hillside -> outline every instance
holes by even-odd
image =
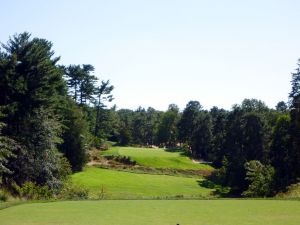
[[[208,170],[210,171],[214,169],[208,164],[194,162],[181,151],[170,152],[165,149],[159,148],[144,148],[122,147],[113,147],[108,150],[103,152],[102,156],[107,156],[111,155],[116,156],[120,155],[129,157],[135,161],[140,165],[147,167],[158,168],[183,169],[181,170]]]
[[[75,184],[80,185],[86,188],[90,191],[91,198],[96,198],[100,195],[106,199],[128,199],[181,198],[202,198],[212,196],[214,189],[205,187],[202,185],[205,180],[203,176],[194,174],[196,170],[205,171],[212,171],[213,169],[210,165],[195,163],[181,152],[169,152],[163,149],[135,148],[131,147],[114,147],[100,154],[105,157],[112,156],[125,156],[130,158],[130,160],[134,161],[139,165],[118,165],[118,170],[116,170],[114,163],[111,167],[106,165],[106,169],[102,168],[96,168],[102,165],[88,166],[83,171],[72,175],[72,180]],[[110,161],[105,164],[112,163]]]

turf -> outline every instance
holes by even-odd
[[[72,175],[72,179],[74,183],[86,187],[90,190],[92,198],[93,197],[97,196],[101,191],[102,186],[104,190],[104,197],[107,199],[125,199],[158,198],[162,198],[183,197],[187,198],[196,197],[204,197],[209,195],[213,190],[200,186],[199,183],[201,179],[182,177],[163,175],[141,174],[103,169],[92,167],[87,167],[84,171]]]
[[[278,225],[299,225],[300,217],[300,201],[262,200],[158,200],[105,200],[103,201],[84,201],[62,202],[36,203],[20,205],[1,210],[0,211],[1,224],[6,225],[71,225],[140,225],[174,225],[178,224],[183,225]]]
[[[182,169],[196,170],[200,169],[207,170],[214,170],[210,165],[204,164],[194,163],[188,156],[184,156],[182,152],[169,152],[164,149],[137,148],[129,147],[112,147],[111,149],[103,152],[103,155],[117,155],[128,156],[138,163],[138,164],[146,167],[159,168]]]

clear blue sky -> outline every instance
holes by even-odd
[[[96,68],[96,75],[101,79],[110,79],[115,88],[114,92],[115,102],[119,108],[136,108],[140,105],[144,107],[150,106],[164,111],[170,103],[177,103],[182,110],[189,100],[198,100],[207,109],[215,105],[229,109],[235,103],[239,103],[245,98],[256,98],[264,101],[273,108],[279,100],[286,101],[290,88],[291,73],[296,67],[297,60],[300,56],[300,0],[294,0],[190,0],[59,0],[37,1],[31,0],[1,0],[0,27],[0,42],[6,42],[11,35],[25,31],[32,32],[32,36],[45,38],[53,42],[56,54],[61,56],[60,64],[93,64]]]

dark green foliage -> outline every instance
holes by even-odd
[[[226,169],[226,185],[232,186],[232,191],[238,194],[245,190],[247,185],[244,178],[245,178],[246,172],[244,168],[244,165],[247,161],[258,160],[268,164],[269,159],[268,155],[269,153],[270,131],[264,118],[265,114],[269,113],[269,109],[261,102],[257,100],[244,100],[241,106],[235,105],[233,109],[228,116],[226,128],[226,133],[224,145],[225,156],[228,158],[228,165]]]
[[[5,177],[13,180],[20,185],[26,181],[32,181],[41,185],[47,185],[52,189],[56,189],[61,188],[64,178],[65,171],[61,171],[61,155],[55,146],[62,141],[59,137],[61,130],[60,125],[52,113],[42,108],[40,109],[36,109],[32,114],[28,115],[24,119],[22,124],[23,130],[20,132],[19,137],[25,147],[18,154],[17,159],[11,162],[9,168],[16,172],[13,174]]]
[[[120,129],[118,139],[120,145],[122,146],[126,146],[130,144],[132,140],[131,134],[128,128],[129,127],[125,127],[124,124]]]
[[[186,106],[186,107],[183,112],[180,120],[178,123],[178,129],[179,133],[178,136],[179,140],[183,143],[188,143],[188,145],[191,141],[191,138],[195,129],[196,124],[196,120],[200,111],[202,108],[202,107],[198,101],[190,101]]]
[[[162,114],[161,120],[158,126],[157,139],[158,144],[162,146],[173,147],[175,147],[177,143],[177,139],[178,133],[177,124],[179,120],[179,109],[177,105],[171,104],[166,112]]]
[[[272,188],[274,173],[274,168],[269,165],[264,165],[259,161],[253,160],[246,163],[245,164],[246,174],[246,178],[244,178],[248,181],[249,185],[246,191],[244,191],[242,195],[246,196],[247,197],[263,197],[272,195]]]
[[[212,154],[212,142],[213,138],[212,135],[212,120],[210,114],[206,111],[202,110],[202,107],[198,101],[190,101],[186,106],[178,123],[178,138],[182,143],[187,144],[193,157],[197,158],[201,158],[205,160],[210,160],[216,158]]]
[[[291,130],[290,128],[291,135],[292,151],[290,152],[290,156],[292,160],[291,164],[292,166],[291,183],[295,183],[298,177],[299,179],[300,175],[300,123],[300,61],[299,59],[298,66],[296,72],[292,74],[292,90],[289,96],[290,98],[290,108],[291,126]]]
[[[7,116],[6,120],[10,126],[11,122],[16,127],[23,112],[30,111],[41,106],[49,107],[59,102],[65,93],[65,86],[61,70],[55,66],[59,58],[55,57],[53,58],[54,53],[51,49],[52,45],[48,40],[35,38],[31,40],[29,33],[23,33],[19,35],[16,35],[8,41],[7,45],[2,46],[6,52],[1,53],[0,68],[0,105],[4,107],[4,112]]]
[[[122,110],[118,110],[117,113],[119,120],[119,132],[118,140],[119,144],[125,146],[132,143],[133,139],[133,125],[132,127],[133,121],[134,113],[132,110],[126,109],[120,109]]]
[[[290,157],[292,148],[291,141],[290,131],[291,121],[289,115],[281,115],[278,119],[273,129],[272,140],[270,151],[270,157],[272,165],[275,170],[275,177],[274,184],[277,191],[281,191],[285,189],[290,183],[292,175],[292,171],[293,167],[292,162],[293,161]]]
[[[62,135],[63,142],[60,146],[60,150],[69,161],[72,167],[72,171],[81,171],[86,162],[87,158],[87,153],[89,146],[90,139],[88,129],[88,125],[85,119],[82,111],[75,103],[70,100],[64,112],[64,124],[65,128]]]
[[[102,81],[100,86],[96,88],[95,92],[96,96],[95,102],[96,116],[95,127],[94,132],[94,136],[96,136],[102,138],[106,138],[100,136],[104,134],[102,133],[98,133],[106,126],[104,125],[106,122],[105,117],[107,116],[106,112],[104,109],[106,106],[106,102],[111,102],[113,99],[113,97],[111,93],[114,88],[114,86],[110,85],[110,81],[109,80],[105,81]]]
[[[120,116],[121,123],[123,122],[124,125],[130,123],[132,127],[131,130],[132,142],[139,145],[151,145],[155,144],[156,140],[156,136],[158,128],[158,125],[160,121],[160,112],[159,112],[152,108],[151,107],[146,110],[144,108],[140,107],[135,111],[130,114],[129,115],[126,111],[127,115]],[[125,121],[122,120],[125,119]]]
[[[0,123],[0,186],[2,182],[2,175],[5,174],[10,174],[14,172],[10,170],[7,167],[9,160],[16,157],[16,155],[15,154],[18,148],[18,144],[15,141],[8,137],[4,136],[2,136],[2,130],[4,126],[4,124],[2,123]]]
[[[3,176],[5,186],[15,182],[20,185],[27,181],[32,181],[42,185],[47,185],[52,189],[59,188],[62,184],[60,166],[61,156],[56,149],[56,145],[61,142],[60,136],[61,132],[61,126],[57,114],[66,97],[66,92],[65,83],[62,77],[63,73],[56,65],[59,59],[53,55],[52,44],[46,40],[37,38],[31,39],[28,32],[13,36],[7,44],[2,46],[3,50],[0,55],[0,104],[2,112],[5,116],[1,120],[7,124],[4,130],[4,135],[20,144],[16,152],[16,159],[9,160],[7,168],[15,173]]]
[[[264,160],[268,157],[265,155],[267,150],[266,145],[267,144],[269,140],[267,136],[268,134],[264,127],[265,125],[263,119],[259,114],[255,113],[246,113],[242,118],[241,120],[242,138],[243,151],[247,160]]]
[[[82,105],[90,103],[94,101],[94,96],[96,93],[96,89],[95,84],[97,80],[95,76],[91,74],[94,70],[94,66],[87,64],[88,65],[85,64],[81,66],[79,65],[70,65],[67,67],[63,67],[68,86],[69,88],[69,92],[75,101]]]
[[[146,111],[144,108],[140,107],[135,111],[132,121],[132,132],[133,142],[136,144],[142,145],[145,144],[146,146],[146,133],[145,129],[147,121],[146,120]]]
[[[211,117],[207,112],[203,111],[201,111],[197,116],[195,119],[194,124],[194,129],[192,132],[190,143],[191,150],[193,157],[203,159],[208,161],[212,159],[213,158],[212,153],[212,124]]]
[[[287,112],[288,108],[287,104],[283,101],[280,101],[276,106],[276,110],[283,113]]]
[[[228,112],[223,109],[218,109],[217,107],[213,107],[210,111],[210,114],[212,118],[212,151],[211,156],[212,154],[212,159],[211,159],[215,167],[221,167],[222,165],[222,161],[225,154],[224,149],[224,144],[226,133],[226,127]]]
[[[160,121],[160,112],[151,107],[149,107],[146,112],[145,119],[145,126],[144,130],[145,132],[145,136],[143,142],[147,144],[148,145],[154,145],[156,142],[157,132]]]
[[[3,202],[7,201],[9,197],[9,193],[8,192],[4,190],[0,190],[0,202],[3,201]]]

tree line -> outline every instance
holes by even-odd
[[[45,185],[52,190],[59,190],[71,172],[80,171],[86,163],[88,150],[97,142],[97,136],[101,129],[101,112],[106,106],[106,102],[113,99],[111,93],[114,87],[107,81],[99,81],[93,73],[94,69],[92,65],[58,65],[60,58],[56,57],[52,47],[52,43],[44,39],[32,38],[29,33],[25,32],[11,37],[6,44],[1,44],[0,55],[0,181],[1,186],[13,190],[27,182],[32,182],[39,185]]]
[[[231,193],[235,195],[256,196],[272,196],[281,191],[285,191],[287,186],[298,181],[300,174],[300,162],[299,133],[300,129],[299,116],[299,100],[300,90],[294,87],[295,84],[299,86],[300,75],[299,71],[293,75],[293,89],[290,95],[290,100],[288,104],[282,101],[278,103],[275,109],[271,109],[262,101],[255,99],[244,99],[241,104],[235,104],[230,111],[213,106],[210,110],[205,110],[198,101],[189,101],[182,112],[176,104],[171,104],[165,112],[156,110],[150,107],[146,109],[140,107],[136,110],[123,109],[117,110],[115,108],[107,109],[111,121],[114,125],[108,136],[110,140],[118,142],[120,145],[157,146],[171,148],[181,148],[193,158],[201,159],[210,163],[217,169],[213,179],[223,185],[231,187]]]
[[[112,141],[122,145],[158,146],[170,148],[181,148],[192,157],[204,160],[218,168],[212,177],[215,182],[231,187],[232,194],[248,196],[272,196],[281,191],[285,190],[287,186],[298,181],[300,172],[300,63],[296,72],[292,74],[292,87],[289,97],[289,102],[279,102],[274,110],[258,99],[247,99],[227,110],[214,107],[206,111],[198,101],[189,101],[182,112],[176,104],[170,104],[166,111],[158,111],[151,107],[147,109],[140,107],[136,110],[109,108],[105,105],[113,100],[112,92],[114,87],[108,81],[99,81],[94,73],[94,68],[91,64],[75,65],[59,65],[59,57],[55,57],[51,42],[44,39],[32,38],[27,32],[11,37],[7,44],[3,44],[0,53],[0,174],[2,186],[22,185],[25,181],[32,181],[38,184],[45,185],[52,189],[59,189],[70,173],[81,170],[86,163],[88,150],[92,147],[101,147],[106,140]]]

